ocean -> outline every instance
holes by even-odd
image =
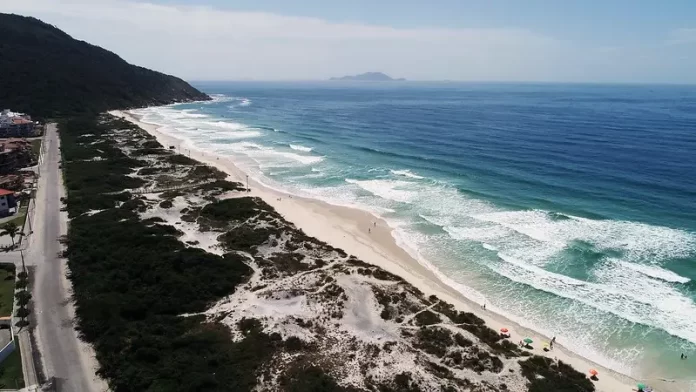
[[[184,138],[195,147],[231,157],[251,176],[272,187],[338,204],[368,209],[383,217],[393,228],[397,242],[456,289],[521,324],[557,338],[558,342],[602,365],[639,378],[696,379],[696,101],[696,86],[467,83],[343,83],[206,82],[195,85],[215,98],[210,102],[181,104],[137,110],[145,122],[161,125],[163,131]],[[681,352],[694,358],[682,362]]]

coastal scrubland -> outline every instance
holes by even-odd
[[[483,320],[471,313],[462,312],[435,296],[427,296],[403,279],[305,234],[261,199],[248,196],[242,184],[227,181],[222,172],[160,146],[156,140],[132,124],[106,116],[92,116],[62,121],[60,129],[67,196],[66,205],[71,221],[65,244],[76,306],[77,327],[82,337],[94,346],[100,365],[100,374],[115,392],[126,391],[447,391],[594,391],[592,382],[565,363],[533,355],[486,326]]]

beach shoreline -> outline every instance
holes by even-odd
[[[112,110],[111,114],[125,119],[137,125],[153,136],[166,148],[173,146],[181,153],[201,162],[215,167],[225,172],[234,180],[243,184],[249,184],[250,195],[260,197],[288,220],[308,234],[356,256],[365,261],[401,277],[428,295],[434,295],[454,305],[457,309],[473,313],[482,318],[491,329],[498,330],[504,327],[510,329],[511,341],[516,342],[530,336],[535,342],[534,354],[558,359],[569,364],[579,371],[587,373],[592,368],[599,370],[599,380],[595,382],[598,391],[628,391],[636,385],[636,380],[601,366],[563,347],[563,341],[558,341],[552,351],[546,352],[542,351],[542,342],[548,342],[550,337],[522,326],[489,308],[484,310],[482,304],[472,300],[448,284],[435,272],[401,246],[386,221],[363,209],[331,204],[321,200],[292,195],[262,184],[240,169],[231,158],[200,150],[181,139],[161,131],[159,126],[143,122],[133,113]],[[675,383],[666,383],[649,380],[650,384],[658,390],[679,392],[689,390]]]

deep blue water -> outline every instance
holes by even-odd
[[[557,336],[565,345],[608,366],[637,375],[696,379],[696,372],[678,357],[683,350],[696,357],[696,100],[696,86],[396,83],[374,84],[249,82],[245,83],[202,83],[197,86],[216,97],[215,101],[141,110],[145,121],[156,123],[200,148],[235,157],[239,165],[264,182],[289,191],[338,203],[355,205],[375,211],[389,221],[400,244],[437,271],[455,288],[524,324]]]

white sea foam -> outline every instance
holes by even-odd
[[[628,268],[620,268],[620,264],[608,262],[594,271],[598,281],[597,283],[581,281],[567,276],[550,272],[500,252],[498,256],[505,262],[490,266],[495,272],[513,281],[525,284],[561,297],[571,299],[631,321],[660,328],[674,335],[696,342],[696,305],[681,293],[664,282],[654,279],[643,279],[638,272]]]
[[[555,219],[545,211],[507,211],[475,215],[475,219],[500,225],[546,245],[558,248],[564,248],[573,241],[583,241],[592,245],[600,251],[613,250],[623,252],[627,260],[638,262],[652,262],[674,258],[685,257],[692,255],[696,246],[696,235],[681,230],[633,222],[606,220],[594,220],[576,217],[569,217],[565,219]]]
[[[206,121],[204,122],[199,122],[199,124],[211,127],[223,129],[228,130],[240,130],[249,128],[246,125],[239,123],[224,121]]]
[[[668,282],[679,283],[688,283],[691,279],[681,276],[674,272],[658,266],[619,261],[620,266],[623,268],[627,268],[632,269],[646,276]]]
[[[222,94],[209,94],[212,99],[213,100],[203,102],[201,103],[206,105],[213,104],[223,102],[228,102],[238,99],[235,97],[233,97]]]
[[[409,170],[390,170],[391,173],[398,176],[402,176],[411,178],[416,179],[423,179],[424,177],[415,174]]]
[[[228,149],[234,152],[243,153],[258,162],[263,166],[270,167],[274,167],[300,164],[305,165],[309,165],[318,163],[322,161],[325,157],[303,155],[276,150],[270,147],[254,143],[245,143],[235,143],[227,145],[220,145],[219,149]]]
[[[493,251],[498,251],[498,249],[492,245],[491,245],[487,243],[483,243],[482,246],[486,249]]]
[[[284,152],[276,152],[275,153],[291,159],[301,163],[305,165],[315,164],[323,161],[324,157],[320,156],[308,156],[290,153]]]
[[[386,199],[404,203],[412,203],[418,195],[417,189],[406,189],[413,184],[405,181],[383,180],[360,180],[346,179],[345,181],[349,183],[354,184],[367,191],[379,197]]]
[[[462,227],[446,226],[442,228],[454,239],[479,241],[479,242],[498,239],[509,234],[509,232],[506,228],[498,226],[468,227]]]
[[[246,141],[241,142],[217,144],[216,146],[217,150],[222,151],[227,151],[234,152],[243,153],[251,151],[265,150],[269,150],[270,148],[257,143]]]
[[[398,224],[393,226],[391,221],[390,226],[394,227],[392,235],[396,243],[407,252],[410,256],[432,272],[436,277],[449,286],[453,288],[471,300],[482,304],[486,298],[483,294],[471,287],[455,280],[448,276],[428,260],[420,251],[425,243],[432,243],[430,236],[424,234],[409,230],[407,223]]]
[[[226,132],[222,134],[217,133],[215,138],[209,138],[211,143],[223,143],[228,140],[233,139],[240,139],[255,138],[263,136],[262,132],[256,130],[247,129],[231,132]],[[199,134],[209,130],[203,129],[198,129],[193,132]]]
[[[159,109],[159,113],[164,116],[171,120],[192,119],[197,119],[206,118],[210,116],[200,113],[196,113],[195,109],[176,110],[165,108]]]
[[[312,150],[312,148],[310,147],[306,147],[301,145],[293,144],[289,144],[289,147],[294,150],[306,152],[311,152]]]
[[[635,322],[662,329],[686,339],[696,342],[696,306],[690,298],[670,285],[677,283],[685,283],[690,280],[659,265],[673,258],[694,256],[696,247],[695,234],[680,230],[633,222],[598,220],[552,214],[545,211],[513,211],[503,210],[488,203],[469,198],[446,187],[422,185],[417,192],[418,196],[409,195],[408,199],[420,212],[419,216],[428,222],[441,227],[454,242],[442,244],[432,235],[414,245],[428,254],[434,254],[441,268],[452,268],[443,259],[442,249],[453,249],[461,241],[479,242],[484,249],[498,252],[505,263],[494,263],[489,267],[497,273],[514,281],[582,303],[586,306]],[[587,265],[597,282],[589,283],[545,270],[546,264],[564,261],[567,252],[581,252],[586,251],[605,255],[598,266]],[[616,369],[622,368],[616,361],[618,353],[611,354],[614,359],[599,356],[605,349],[594,347],[598,343],[588,336],[584,342],[575,348],[584,353],[593,352],[593,358]],[[395,183],[378,182],[384,189],[372,189],[382,197],[394,198]],[[544,330],[545,316],[536,317],[532,327]],[[581,331],[567,329],[568,336],[581,336]],[[690,322],[679,319],[684,317],[694,320]],[[606,260],[610,255],[619,259]]]

